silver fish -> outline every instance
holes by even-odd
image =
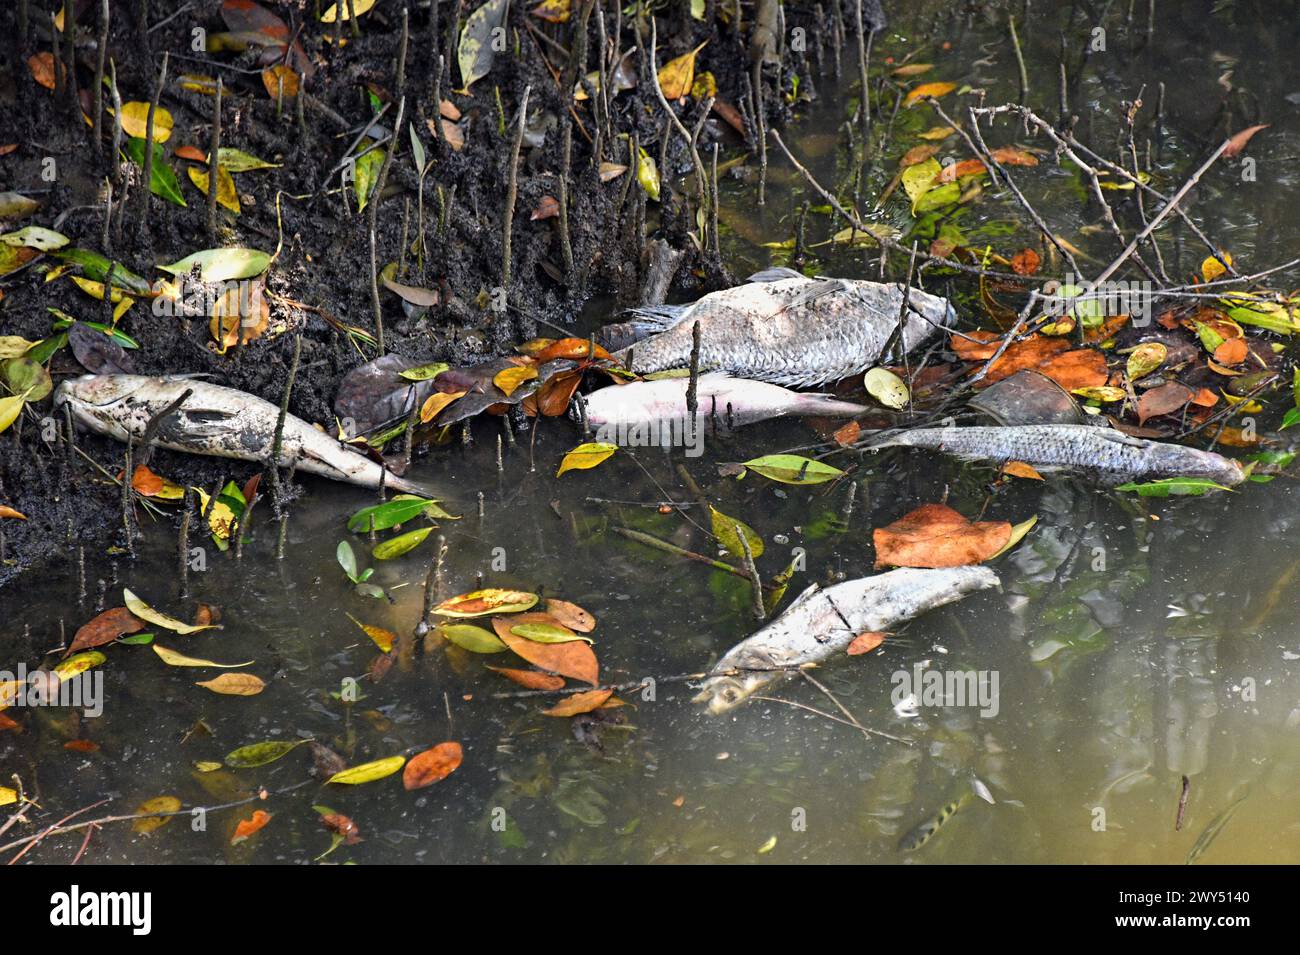
[[[736,427],[786,415],[856,416],[869,410],[864,406],[818,394],[799,393],[765,382],[731,377],[724,373],[713,372],[699,376],[697,384],[697,422],[703,427],[715,418],[720,424]],[[686,421],[688,417],[686,396],[690,381],[685,376],[606,386],[585,397],[587,420],[594,429]]]
[[[811,279],[789,269],[771,269],[752,276],[747,284],[708,294],[694,303],[633,309],[643,325],[657,326],[662,330],[632,347],[633,372],[648,373],[689,365],[695,321],[701,323],[700,367],[706,370],[720,369],[741,377],[790,386],[807,386],[839,380],[864,371],[875,363],[897,326],[904,293],[902,285],[833,278]],[[912,288],[907,298],[911,305],[902,336],[904,350],[909,350],[955,320],[955,312],[947,300]],[[613,356],[626,363],[628,348]]]
[[[1243,483],[1246,474],[1237,462],[1222,455],[1185,446],[1130,437],[1116,430],[1090,425],[1027,425],[1010,427],[980,426],[912,429],[872,440],[863,447],[872,451],[901,446],[940,451],[966,461],[1023,462],[1041,471],[1074,470],[1108,487],[1128,482],[1180,477],[1203,478],[1230,487]]]
[[[780,616],[728,651],[714,666],[694,701],[707,703],[710,714],[718,715],[735,708],[764,687],[792,676],[799,667],[820,662],[846,649],[858,634],[865,631],[887,631],[924,612],[955,601],[968,594],[1000,585],[996,573],[981,565],[941,569],[899,569],[822,588],[815,584],[803,592]]]
[[[121,441],[142,439],[149,420],[191,388],[191,397],[161,423],[154,443],[169,450],[265,463],[270,459],[279,412],[276,405],[244,392],[193,379],[152,377],[129,375],[87,375],[61,383],[55,394],[55,407],[67,403],[80,426]],[[367,487],[383,485],[396,491],[427,494],[430,490],[386,471],[380,464],[351,449],[291,413],[285,419],[278,465],[286,467],[296,463],[298,470]]]

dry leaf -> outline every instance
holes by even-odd
[[[235,831],[230,843],[232,846],[244,841],[263,828],[272,820],[272,814],[260,809],[254,811],[251,817],[240,821],[236,827]]]
[[[689,95],[694,82],[695,62],[698,53],[709,41],[705,41],[693,50],[668,62],[659,71],[659,83],[665,97],[669,102]]]
[[[447,777],[460,766],[463,758],[462,745],[457,742],[443,742],[412,757],[406,765],[403,772],[403,785],[408,791],[422,788]]]
[[[576,693],[567,697],[549,709],[543,711],[543,715],[558,717],[567,717],[589,712],[604,705],[613,693],[613,689],[601,689]]]
[[[211,680],[199,682],[195,684],[222,695],[249,696],[260,694],[265,687],[264,681],[254,675],[245,673],[224,673]]]
[[[544,195],[532,212],[530,216],[531,221],[543,220],[555,217],[559,215],[559,205],[558,201],[555,197],[548,195]]]
[[[499,673],[518,684],[532,690],[556,690],[564,687],[565,681],[563,677],[538,671],[488,666],[492,670]]]
[[[1012,530],[1011,523],[1003,521],[973,523],[952,508],[941,504],[925,504],[884,528],[873,530],[873,537],[876,553],[875,568],[887,566],[930,568],[954,567],[977,564],[999,553],[1009,542]]]
[[[281,63],[262,71],[261,78],[269,96],[273,101],[282,94],[283,98],[294,98],[299,94],[300,80],[298,74],[291,68]]]
[[[1228,158],[1234,157],[1242,152],[1248,143],[1256,133],[1268,127],[1271,124],[1263,124],[1249,127],[1235,134],[1229,140],[1227,146],[1221,155]]]
[[[125,607],[114,607],[101,613],[79,628],[65,654],[65,658],[81,650],[90,649],[109,643],[124,635],[135,633],[143,629],[144,623]]]
[[[949,82],[933,82],[920,85],[911,90],[906,96],[903,102],[903,107],[910,107],[918,101],[926,97],[939,98],[956,89],[956,84]]]
[[[847,648],[847,654],[851,656],[865,654],[880,646],[889,634],[885,632],[873,631],[868,631],[857,635]]]
[[[596,623],[594,616],[584,609],[570,602],[551,598],[546,600],[547,613],[562,625],[572,630],[583,633],[589,633],[595,629]]]
[[[427,423],[435,418],[445,408],[453,402],[467,394],[466,390],[451,393],[437,392],[432,393],[421,407],[420,418],[421,423]]]

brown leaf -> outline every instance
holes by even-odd
[[[1246,359],[1248,352],[1248,347],[1245,338],[1233,338],[1226,340],[1215,349],[1213,356],[1215,361],[1223,365],[1238,365]]]
[[[1241,153],[1255,134],[1271,125],[1263,124],[1249,127],[1233,135],[1228,141],[1228,145],[1223,151],[1222,155],[1229,158],[1234,157]]]
[[[210,680],[199,682],[195,684],[222,695],[249,696],[260,694],[265,687],[265,683],[259,678],[252,674],[244,673],[224,673]]]
[[[343,837],[345,844],[352,845],[361,841],[358,827],[350,817],[337,813],[330,813],[321,815],[321,823],[329,830]]]
[[[555,644],[543,644],[510,633],[507,627],[504,633],[497,633],[512,651],[527,661],[544,670],[594,685],[598,683],[598,663],[594,652],[586,642],[581,640]]]
[[[1025,248],[1011,258],[1011,266],[1014,272],[1021,275],[1034,275],[1038,270],[1041,263],[1041,258],[1035,250],[1029,248]]]
[[[497,672],[520,685],[532,690],[556,690],[564,687],[565,681],[563,677],[538,671],[488,666],[488,668]]]
[[[912,148],[904,155],[900,161],[900,168],[906,168],[921,163],[937,154],[939,146],[930,144],[922,144]]]
[[[577,605],[570,602],[552,598],[548,598],[546,604],[549,615],[562,625],[572,630],[583,633],[590,633],[596,628],[596,621],[593,615]]]
[[[843,447],[847,447],[855,443],[861,435],[861,425],[856,421],[851,420],[834,432],[833,437],[837,444]]]
[[[540,412],[543,416],[558,417],[565,413],[574,394],[582,379],[582,371],[574,370],[553,375],[535,394],[528,397],[525,401],[532,401],[534,413]]]
[[[207,154],[198,148],[191,145],[182,145],[175,150],[174,155],[179,159],[201,162],[207,162]]]
[[[869,631],[857,635],[847,648],[847,655],[859,655],[867,653],[881,645],[889,634],[885,632]]]
[[[558,201],[555,197],[548,195],[544,195],[529,217],[531,221],[544,220],[558,216],[559,212],[559,205]]]
[[[1003,466],[1002,473],[1010,476],[1041,481],[1045,479],[1035,468],[1023,462],[1017,461],[1007,461]]]
[[[999,552],[1010,540],[1012,525],[1006,521],[972,523],[953,509],[941,504],[925,504],[888,526],[873,531],[877,568],[888,566],[931,568],[953,567],[977,564]]]
[[[1003,165],[1011,165],[1032,167],[1038,165],[1039,161],[1037,157],[1025,150],[1014,147],[1001,147],[992,151],[990,155],[997,162]]]
[[[945,166],[935,178],[935,183],[947,183],[955,181],[962,176],[978,174],[986,170],[985,164],[979,159],[968,159]]]
[[[0,518],[9,518],[23,520],[27,520],[26,516],[12,507],[5,505],[0,505]]]
[[[135,633],[143,629],[145,624],[125,607],[115,607],[101,613],[78,629],[71,644],[66,652],[65,657],[82,650],[94,648],[111,642],[123,635]]]
[[[460,766],[463,758],[462,746],[459,742],[450,741],[441,743],[413,757],[406,763],[403,773],[403,783],[406,790],[419,789],[446,778]]]
[[[721,99],[715,99],[712,109],[740,136],[745,136],[745,126],[743,118],[737,109],[729,103]]]
[[[291,68],[282,64],[278,64],[262,71],[261,77],[269,97],[274,100],[282,95],[284,99],[298,96],[300,83],[298,74]]]
[[[21,724],[6,715],[0,711],[0,732],[8,730],[12,730],[18,733],[22,733],[22,728]]]
[[[542,712],[544,716],[567,717],[589,712],[604,705],[613,693],[613,688],[587,691],[570,695],[549,709]]]
[[[1197,394],[1191,388],[1176,382],[1170,382],[1145,392],[1138,400],[1136,408],[1140,424],[1144,424],[1149,418],[1172,413],[1179,410]]]
[[[1209,389],[1202,387],[1196,393],[1191,400],[1190,403],[1199,407],[1210,408],[1219,402],[1219,396]]]
[[[35,82],[41,86],[51,90],[55,89],[56,84],[55,75],[56,66],[52,53],[47,51],[33,55],[27,59],[27,64]],[[59,64],[59,71],[63,70],[62,64]]]

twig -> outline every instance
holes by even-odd
[[[528,85],[524,90],[519,108],[516,131],[509,159],[508,182],[503,215],[501,287],[508,297],[511,279],[512,231],[513,226],[514,208],[517,198],[517,186],[518,164],[527,118],[527,108],[532,86]]]

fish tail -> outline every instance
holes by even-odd
[[[629,309],[630,314],[635,315],[635,320],[627,324],[637,327],[639,331],[653,332],[662,331],[672,327],[683,320],[695,303],[672,305],[671,304],[642,306]]]
[[[798,410],[800,414],[815,415],[830,417],[853,417],[864,413],[869,410],[866,406],[838,399],[828,395],[818,394],[799,395]]]
[[[439,499],[439,493],[433,486],[426,483],[413,481],[396,475],[389,471],[384,478],[384,486],[388,489],[403,493],[407,493],[435,499]]]
[[[758,283],[763,283],[780,281],[792,279],[806,279],[807,277],[798,271],[785,267],[772,267],[752,274],[747,278],[747,282]]]

